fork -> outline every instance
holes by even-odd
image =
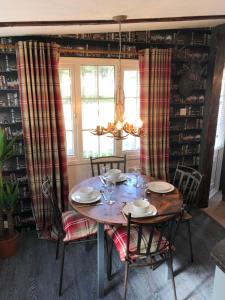
[[[100,175],[98,176],[100,180],[103,185],[104,188],[106,186],[105,179],[104,181],[103,176]]]

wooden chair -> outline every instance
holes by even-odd
[[[190,257],[192,263],[193,261],[193,255],[192,242],[191,235],[190,222],[192,218],[192,216],[190,212],[193,208],[197,207],[198,201],[198,194],[200,186],[202,179],[202,175],[196,170],[195,169],[185,165],[178,163],[175,173],[173,181],[174,186],[175,186],[182,192],[184,201],[185,209],[184,214],[182,220],[183,223],[184,221],[187,225],[188,234],[190,251]]]
[[[95,221],[88,218],[75,213],[75,211],[69,211],[61,213],[53,190],[51,181],[48,179],[42,183],[42,191],[44,198],[50,202],[52,207],[53,217],[53,226],[57,231],[58,239],[57,237],[56,256],[58,260],[59,246],[61,242],[63,246],[62,257],[60,273],[59,292],[60,297],[62,293],[62,287],[63,275],[65,252],[65,248],[68,244],[75,243],[87,242],[96,241],[97,225]]]
[[[107,271],[108,279],[111,280],[112,258],[112,245],[114,244],[119,254],[120,260],[125,263],[124,295],[123,299],[126,299],[129,268],[133,267],[150,266],[153,271],[160,263],[167,261],[173,285],[174,300],[176,297],[176,293],[172,262],[173,260],[173,252],[175,251],[174,242],[176,234],[182,215],[182,209],[175,213],[167,214],[160,216],[148,218],[149,223],[137,223],[137,219],[132,219],[130,213],[127,218],[127,226],[113,227],[109,228],[106,232],[111,241],[110,246],[107,247],[108,258],[107,267]],[[109,244],[108,240],[107,244]]]
[[[91,166],[92,176],[100,175],[101,173],[101,167],[105,166],[109,166],[110,169],[116,168],[121,170],[122,172],[126,173],[126,155],[122,156],[113,156],[95,157],[97,158],[90,157]]]

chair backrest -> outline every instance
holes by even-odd
[[[104,166],[109,166],[110,169],[116,168],[121,170],[122,172],[126,173],[126,155],[122,156],[113,156],[95,157],[97,158],[90,157],[91,166],[92,176],[100,175],[101,173],[101,168]]]
[[[65,234],[62,223],[62,215],[60,210],[58,206],[57,200],[53,189],[52,183],[48,177],[43,183],[42,186],[42,192],[44,199],[45,199],[50,202],[52,208],[53,214],[53,224],[55,227],[58,233],[62,237],[66,236],[65,235]]]
[[[134,219],[132,219],[131,214],[128,215],[127,228],[127,250],[126,257],[129,261],[129,259],[134,256],[148,257],[148,256],[156,258],[159,255],[158,259],[155,260],[155,262],[159,262],[159,260],[162,260],[162,256],[160,254],[165,254],[171,251],[174,244],[175,239],[176,235],[182,216],[183,212],[183,207],[178,211],[173,213],[163,214],[163,217],[159,215],[149,218],[149,223],[139,223]],[[133,245],[134,241],[130,240],[131,230],[137,230],[137,235],[136,246]],[[134,253],[133,249],[136,249],[136,253]],[[130,243],[132,243],[132,248],[130,244]],[[132,251],[129,250],[132,249]]]
[[[202,179],[202,175],[198,171],[193,168],[178,163],[175,173],[173,183],[182,193],[183,195],[184,202],[186,206],[186,210],[189,211],[195,206],[197,206],[198,194],[200,186]]]

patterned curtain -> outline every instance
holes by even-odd
[[[19,42],[17,45],[17,61],[20,89],[20,98],[23,126],[24,139],[26,151],[26,157],[27,171],[30,188],[33,207],[33,211],[36,222],[36,226],[42,239],[50,237],[51,220],[52,220],[50,204],[46,202],[42,195],[41,188],[42,182],[48,176],[53,182],[55,194],[60,208],[63,212],[68,207],[68,188],[67,165],[67,160],[65,144],[65,133],[63,111],[60,89],[58,69],[59,51],[58,46],[54,44],[31,41]]]
[[[168,179],[169,173],[169,124],[170,102],[170,84],[171,62],[171,49],[146,49],[142,54],[139,61],[140,77],[140,90],[141,112],[141,118],[144,123],[145,136],[141,140],[141,155],[140,159],[142,171],[145,174],[150,175],[156,178],[165,180]]]

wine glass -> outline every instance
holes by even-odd
[[[139,184],[141,185],[139,185],[141,192],[141,197],[144,201],[145,199],[145,191],[147,187],[147,184],[146,179],[142,178],[141,179],[141,183],[139,180]]]
[[[134,175],[136,179],[135,182],[134,186],[137,188],[140,187],[139,181],[140,173],[140,168],[138,166],[134,166],[133,168],[133,172],[132,172]]]
[[[101,168],[101,175],[105,178],[106,178],[108,173],[110,169],[111,168],[107,165],[103,165]]]
[[[112,204],[116,202],[114,201],[112,201],[111,198],[113,193],[115,189],[115,182],[111,180],[106,180],[106,186],[107,196],[108,204],[112,205]]]
[[[106,187],[106,183],[105,181],[107,177],[109,169],[110,169],[110,167],[106,165],[102,165],[104,166],[101,166],[101,175],[99,177],[102,183],[102,187],[104,188]]]

